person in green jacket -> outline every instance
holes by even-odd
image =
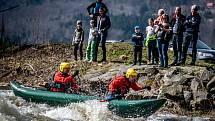
[[[148,56],[148,60],[147,64],[154,64],[155,62],[156,45],[156,38],[157,40],[155,30],[156,29],[156,25],[154,25],[154,20],[151,18],[149,18],[148,21],[149,26],[146,27],[146,38],[145,45],[147,48],[148,55],[146,56]]]
[[[86,52],[86,60],[84,61],[91,63],[96,62],[97,53],[96,49],[98,40],[98,32],[96,26],[95,28],[95,24],[94,20],[90,20],[90,29],[89,33],[88,44]]]

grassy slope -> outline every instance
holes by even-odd
[[[107,50],[108,54],[107,55],[107,59],[110,61],[123,63],[130,64],[132,63],[132,59],[133,59],[132,55],[133,51],[132,50],[132,46],[130,44],[124,43],[116,43],[112,44],[107,44]],[[215,67],[215,64],[203,61],[197,61],[196,64],[196,66]],[[147,60],[147,50],[144,46],[143,51],[143,55],[142,60],[143,64],[146,64]],[[169,63],[171,63],[173,59],[173,52],[169,50],[168,53],[169,59]],[[187,65],[191,62],[191,58],[189,55],[186,62],[186,66]],[[123,59],[124,57],[125,55],[127,59]],[[101,57],[101,52],[100,50],[100,56],[98,57]],[[123,54],[123,58],[122,56]]]

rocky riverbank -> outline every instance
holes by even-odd
[[[54,73],[58,70],[58,66],[63,60],[67,59],[73,66],[73,70],[80,69],[80,75],[76,79],[81,86],[90,92],[91,95],[96,95],[103,96],[107,93],[108,85],[112,78],[113,77],[124,72],[131,67],[135,68],[139,73],[139,78],[138,82],[143,85],[148,85],[152,87],[151,91],[147,90],[137,92],[131,91],[126,98],[131,99],[139,99],[156,97],[161,98],[168,98],[168,101],[160,111],[169,112],[176,114],[184,115],[205,116],[214,118],[215,98],[215,65],[213,64],[197,63],[197,66],[186,66],[182,67],[178,66],[165,69],[164,68],[160,68],[156,65],[131,66],[130,64],[132,56],[131,55],[132,53],[130,45],[125,44],[125,45],[120,46],[116,45],[107,45],[109,62],[104,64],[100,63],[89,64],[82,61],[74,62],[72,54],[72,46],[68,45],[47,45],[31,46],[23,48],[14,48],[3,53],[1,53],[0,64],[0,88],[7,88],[9,81],[15,79],[29,86],[38,86],[39,83],[48,82]],[[143,57],[143,62],[147,62],[145,53]]]

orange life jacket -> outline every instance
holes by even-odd
[[[136,91],[140,90],[143,88],[135,82],[131,83],[125,76],[121,75],[116,77],[111,81],[111,83],[109,85],[109,90],[110,94],[114,94],[112,93],[119,94],[123,95],[127,93],[128,93],[129,89],[130,88],[131,88]]]
[[[50,91],[57,92],[65,92],[68,86],[72,86],[70,87],[75,90],[79,90],[80,86],[79,88],[79,85],[76,84],[76,80],[74,80],[74,78],[68,74],[63,74],[62,72],[58,71],[54,76],[54,82],[58,84],[63,85],[63,86],[58,87],[60,88],[55,87],[51,87]]]

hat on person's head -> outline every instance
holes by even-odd
[[[134,77],[138,77],[136,76],[138,75],[136,70],[134,68],[130,68],[126,71],[126,75],[125,73],[126,78]]]
[[[135,26],[134,29],[140,29],[140,27],[139,26]]]
[[[66,62],[62,62],[60,65],[59,69],[62,73],[64,70],[65,69],[71,69],[71,67],[70,63]]]

